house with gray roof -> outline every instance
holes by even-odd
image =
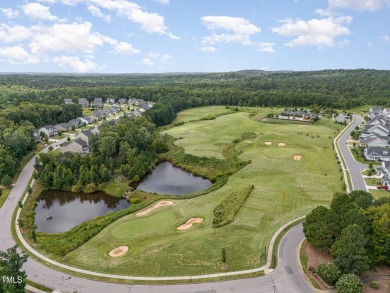
[[[79,138],[87,142],[88,146],[90,142],[90,140],[89,142],[90,138],[95,134],[91,131],[89,130],[85,130],[83,131],[82,131],[76,134],[75,137],[76,139]]]
[[[94,98],[94,100],[92,104],[92,107],[97,108],[101,108],[103,107],[103,103],[102,98]]]
[[[89,101],[85,98],[79,98],[78,103],[84,108],[88,108],[90,105]]]
[[[78,138],[73,141],[70,142],[66,142],[62,143],[61,147],[61,151],[64,152],[78,153],[83,154],[88,153],[89,149],[88,143],[85,141],[79,138]]]
[[[106,104],[114,104],[115,103],[115,99],[113,98],[107,98],[106,100]]]
[[[366,159],[372,161],[390,161],[390,151],[388,148],[380,147],[367,147],[369,148],[365,148],[363,153]]]
[[[44,133],[45,136],[50,137],[57,135],[58,133],[57,129],[52,125],[49,125],[41,127],[38,131],[40,132],[38,133]]]
[[[118,104],[127,104],[127,99],[125,98],[121,98],[118,100]]]
[[[73,104],[73,100],[69,98],[65,98],[67,99],[64,99],[64,103],[67,104]]]
[[[58,124],[54,125],[54,126],[58,132],[66,132],[71,130],[71,125],[68,123],[62,123]]]

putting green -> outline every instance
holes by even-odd
[[[191,275],[221,272],[221,249],[225,248],[229,270],[239,270],[257,268],[265,263],[265,253],[270,239],[275,231],[290,219],[303,215],[319,204],[328,205],[334,192],[341,191],[341,185],[339,169],[332,146],[333,137],[340,126],[326,120],[321,120],[315,125],[263,123],[257,121],[258,117],[277,110],[264,108],[248,108],[249,112],[254,113],[251,118],[249,113],[241,112],[221,116],[213,120],[206,120],[191,122],[169,129],[167,133],[179,139],[175,143],[185,148],[185,152],[193,155],[223,158],[222,149],[241,137],[244,132],[255,132],[257,137],[242,141],[235,148],[241,152],[240,159],[252,162],[229,177],[228,183],[214,192],[192,199],[176,200],[174,205],[141,217],[128,215],[113,223],[92,239],[66,256],[63,260],[69,264],[96,271],[131,275],[160,276]],[[217,229],[212,228],[213,209],[229,194],[238,188],[250,185],[254,184],[254,189],[232,223]],[[127,253],[119,258],[107,257],[107,251],[124,244],[131,248]],[[196,224],[184,232],[175,229],[191,217],[204,219],[202,223]],[[192,116],[206,112],[212,115],[214,107],[189,110]],[[303,159],[299,161],[292,159],[295,154],[303,155]],[[285,142],[285,147],[278,147],[277,142]],[[263,145],[266,141],[272,142],[271,146]]]

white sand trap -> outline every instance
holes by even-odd
[[[200,223],[204,220],[201,218],[190,218],[186,223],[181,225],[177,227],[177,230],[184,230],[189,229],[192,225],[198,223]]]
[[[302,159],[302,155],[294,155],[293,159],[294,157],[294,160],[301,160]]]
[[[266,142],[263,144],[268,145],[272,145],[272,142]]]
[[[129,247],[127,246],[121,246],[119,247],[118,247],[114,249],[109,252],[109,256],[114,257],[118,257],[124,255],[129,249]]]
[[[159,201],[148,208],[137,213],[136,212],[136,216],[142,216],[146,215],[156,209],[161,208],[159,207],[169,206],[175,204],[171,201]]]
[[[282,147],[286,145],[285,143],[278,143],[278,147]]]

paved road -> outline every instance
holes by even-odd
[[[339,139],[339,147],[341,151],[347,166],[347,168],[351,176],[352,190],[362,190],[367,191],[361,172],[361,169],[369,168],[367,164],[363,164],[356,162],[348,148],[347,144],[347,140],[349,139],[351,133],[356,127],[362,123],[362,118],[357,115],[353,115],[355,120],[346,131]]]
[[[114,293],[129,292],[147,293],[204,292],[241,292],[249,293],[253,292],[262,293],[270,293],[274,292],[285,293],[309,293],[314,291],[307,282],[299,266],[298,255],[299,244],[304,237],[302,230],[302,225],[300,224],[289,231],[282,240],[279,251],[279,265],[274,272],[264,277],[208,283],[175,285],[129,285],[101,282],[77,277],[57,271],[29,258],[23,267],[27,274],[29,279],[49,287],[54,288],[62,292],[74,292],[74,291],[86,293],[90,292],[97,293],[110,292]],[[33,158],[25,167],[21,173],[6,201],[0,211],[0,250],[5,250],[15,244],[11,231],[11,222],[12,214],[18,203],[32,175],[35,158]],[[47,152],[47,148],[43,151]]]

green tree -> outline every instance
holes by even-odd
[[[339,238],[335,241],[330,250],[331,254],[334,259],[334,263],[339,267],[342,272],[347,273],[353,273],[358,274],[369,269],[370,265],[370,260],[367,254],[366,247],[365,249],[368,240],[366,236],[362,227],[356,224],[353,224],[343,229]]]
[[[336,284],[341,275],[341,272],[337,266],[333,263],[322,263],[318,266],[317,270],[317,274],[329,285],[332,286]]]
[[[0,275],[3,277],[13,278],[14,282],[0,282],[0,292],[4,292],[6,293],[10,292],[15,293],[24,293],[25,291],[26,282],[27,274],[22,270],[22,266],[27,260],[27,256],[22,252],[20,255],[17,251],[17,246],[13,246],[5,251],[0,251]]]
[[[10,176],[6,175],[5,174],[1,180],[1,184],[4,186],[10,186],[12,183],[12,178]]]
[[[346,274],[342,276],[341,276],[337,283],[336,282],[337,293],[363,293],[363,283],[357,275],[353,274]]]
[[[304,224],[304,232],[306,237],[311,244],[315,247],[321,250],[328,250],[332,245],[336,238],[339,234],[340,230],[339,223],[339,218],[337,214],[333,211],[322,206],[320,206],[314,209],[313,209],[311,213],[307,215]]]

